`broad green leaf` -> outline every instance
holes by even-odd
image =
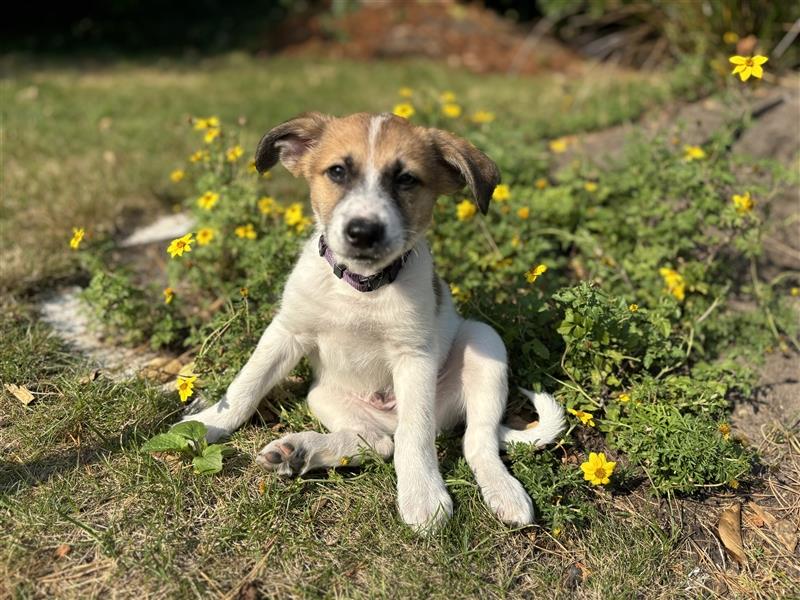
[[[146,442],[140,449],[145,452],[166,452],[173,451],[178,452],[187,449],[189,445],[189,441],[182,436],[171,432],[160,434],[155,436]]]
[[[185,421],[187,422],[182,422],[175,425],[170,429],[170,432],[181,436],[189,440],[193,440],[198,441],[204,439],[207,432],[206,426],[198,421]]]
[[[194,457],[192,463],[197,474],[214,474],[222,471],[223,451],[223,446],[215,444],[207,447],[202,455]]]

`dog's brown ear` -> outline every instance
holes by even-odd
[[[477,205],[483,214],[487,213],[492,194],[496,186],[500,181],[500,173],[495,163],[486,155],[469,142],[455,135],[445,131],[431,128],[430,132],[434,144],[450,175],[449,182],[445,180],[446,189],[441,193],[454,193],[462,189],[465,185],[469,187]]]
[[[275,165],[279,159],[286,168],[296,176],[300,174],[300,159],[317,141],[328,123],[332,120],[330,116],[315,112],[308,112],[300,115],[273,128],[262,137],[258,145],[255,156],[255,166],[261,174]]]

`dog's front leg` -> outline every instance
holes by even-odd
[[[283,324],[280,313],[263,333],[254,352],[228,388],[222,399],[215,404],[194,415],[188,416],[183,420],[195,420],[204,423],[208,427],[207,440],[213,441],[232,432],[243,424],[255,411],[260,401],[269,390],[288,375],[291,370],[308,350],[309,341],[291,331]]]
[[[394,389],[397,399],[398,423],[395,435],[395,466],[397,475],[398,505],[401,516],[406,523],[420,531],[434,530],[452,514],[452,502],[439,471],[435,443],[436,430],[435,415],[435,400],[437,376],[437,363],[433,352],[423,350],[403,353],[397,358],[393,369]]]

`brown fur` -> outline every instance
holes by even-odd
[[[397,116],[387,114],[376,139],[372,163],[380,174],[398,161],[421,182],[411,191],[399,194],[399,205],[406,218],[409,229],[416,233],[424,230],[431,221],[434,203],[439,195],[455,193],[465,186],[469,186],[481,211],[486,213],[493,190],[500,179],[496,165],[484,154],[467,141],[445,131],[416,126]],[[334,164],[342,164],[348,156],[352,161],[353,177],[349,185],[356,185],[365,175],[370,148],[369,131],[373,115],[361,112],[340,119],[317,113],[307,113],[275,127],[262,138],[256,154],[256,165],[260,172],[269,169],[280,159],[295,176],[303,175],[309,183],[312,206],[317,217],[323,224],[327,222],[338,202],[345,196],[347,189],[327,178],[326,170]]]

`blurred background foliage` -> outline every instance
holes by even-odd
[[[342,42],[350,33],[343,23],[348,15],[366,9],[373,11],[391,7],[399,20],[415,3],[399,1],[369,2],[358,0],[179,0],[165,3],[154,0],[85,0],[77,2],[49,2],[14,6],[14,16],[0,23],[0,52],[119,54],[214,53],[237,49],[260,53],[275,53],[313,38]],[[799,46],[793,42],[800,29],[800,3],[762,0],[489,0],[482,2],[434,2],[425,4],[445,6],[454,14],[480,5],[515,23],[530,43],[551,36],[581,55],[626,66],[645,68],[673,63],[689,55],[713,58],[722,50],[736,50],[739,54],[770,53],[771,65],[792,68],[800,64]],[[361,26],[369,28],[372,23],[367,19]]]

